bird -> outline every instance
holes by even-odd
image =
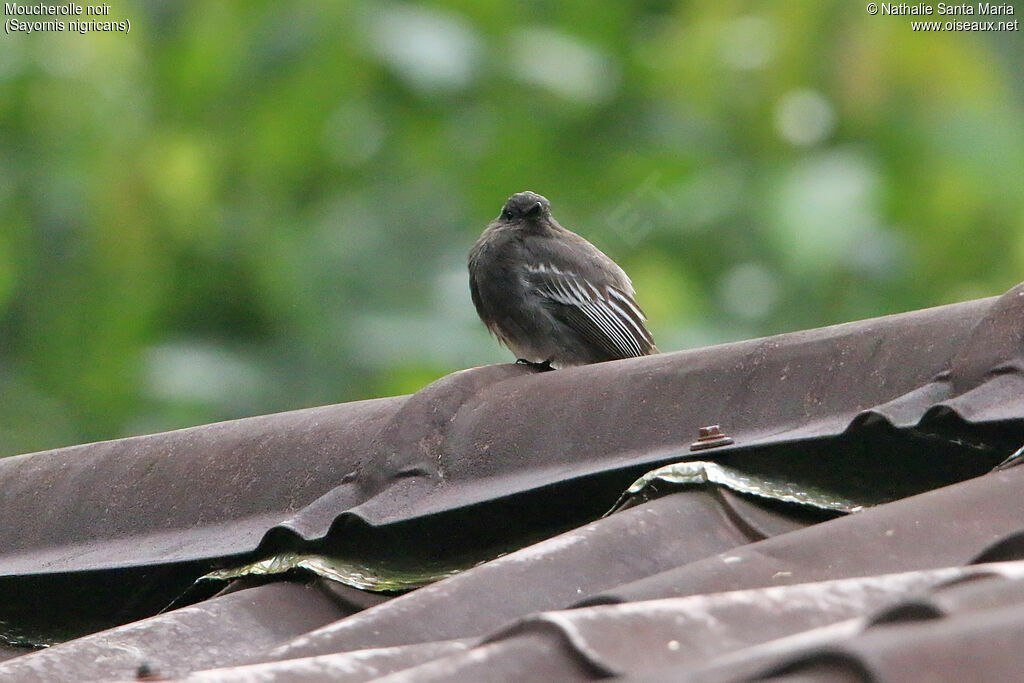
[[[491,333],[518,357],[516,362],[547,370],[642,356],[659,352],[645,324],[646,316],[636,301],[632,282],[619,265],[584,238],[560,225],[552,214],[550,200],[533,191],[513,193],[470,250],[468,260],[471,298],[478,314]]]

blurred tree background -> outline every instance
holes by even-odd
[[[528,188],[548,195],[561,222],[591,239],[630,272],[660,348],[673,350],[817,326],[1001,293],[1024,277],[1024,44],[1021,33],[913,33],[909,17],[868,16],[863,3],[838,0],[646,2],[459,0],[426,4],[360,1],[112,2],[109,19],[130,19],[131,33],[0,35],[0,451],[2,455],[326,403],[411,392],[452,370],[513,359],[488,337],[469,300],[464,254],[509,194]]]

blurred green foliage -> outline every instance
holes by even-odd
[[[1024,277],[1024,44],[1020,33],[914,33],[908,17],[868,16],[863,4],[840,1],[534,2],[455,0],[431,3],[297,1],[287,2],[112,2],[111,19],[131,19],[131,33],[0,35],[0,455],[273,411],[413,391],[445,373],[473,365],[511,360],[477,321],[468,296],[464,253],[510,193],[528,188],[548,195],[561,222],[591,239],[630,272],[661,349],[671,350],[816,326],[1000,293]]]

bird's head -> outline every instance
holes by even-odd
[[[543,218],[551,218],[550,202],[545,197],[531,191],[525,191],[510,196],[504,205],[498,219],[503,222],[512,223],[520,221],[537,221]]]

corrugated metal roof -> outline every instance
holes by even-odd
[[[426,680],[491,671],[493,677],[738,676],[763,664],[782,675],[879,671],[886,677],[878,629],[912,629],[923,654],[932,635],[1004,624],[999,614],[938,617],[959,626],[929,630],[924,623],[866,623],[874,611],[947,580],[983,571],[963,568],[974,559],[1015,560],[1023,527],[1016,495],[1024,467],[985,474],[1023,443],[1024,285],[1000,297],[722,346],[545,373],[510,365],[476,368],[441,379],[413,396],[322,407],[0,460],[0,629],[9,644],[70,641],[0,663],[0,676],[79,680],[130,677],[143,662],[161,675],[178,676],[208,668],[240,680],[367,680],[393,671],[397,680]],[[687,485],[685,476],[652,479],[613,514],[601,518],[640,475],[670,463],[696,460],[740,474],[751,486]],[[772,499],[779,485],[866,504],[896,500],[847,516]],[[811,657],[802,649],[755,649],[821,628],[850,651]],[[719,423],[734,443],[706,451],[690,452],[699,427]],[[344,585],[412,589],[459,569],[468,570],[402,595],[359,591]],[[1018,581],[1015,565],[990,565],[1000,587]]]

